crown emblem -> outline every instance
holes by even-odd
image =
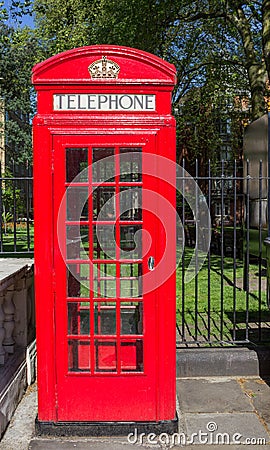
[[[105,78],[109,79],[113,78],[117,78],[120,70],[120,66],[115,62],[111,60],[108,60],[106,56],[103,56],[102,59],[93,62],[88,68],[90,74],[92,79],[101,78]]]

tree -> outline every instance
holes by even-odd
[[[140,49],[157,54],[162,56],[162,48],[166,46],[167,36],[166,37],[167,30],[171,23],[173,16],[174,0],[164,0],[160,1],[154,0],[103,0],[101,12],[98,17],[97,38],[100,43],[112,43],[134,47]]]
[[[173,100],[175,109],[186,114],[186,118],[178,115],[179,130],[184,131],[184,122],[188,120],[194,133],[191,141],[196,155],[202,142],[207,154],[214,154],[220,145],[216,124],[220,120],[229,120],[238,133],[242,124],[239,115],[242,98],[250,97],[251,108],[250,117],[254,120],[264,114],[266,108],[267,84],[270,68],[270,0],[245,1],[241,0],[95,0],[67,0],[63,3],[59,0],[33,0],[32,4],[36,19],[35,36],[39,43],[39,49],[36,54],[37,61],[43,59],[61,51],[80,46],[102,43],[132,46],[154,53],[176,65],[178,78]],[[13,0],[15,13],[24,14],[23,7],[29,8],[30,1]],[[199,102],[198,106],[190,99],[196,91],[195,100]],[[246,109],[244,115],[250,114]],[[235,97],[239,100],[236,106]]]
[[[197,31],[198,39],[203,39],[205,46],[205,56],[192,66],[188,65],[186,71],[197,76],[197,71],[202,70],[207,66],[215,67],[219,65],[241,75],[241,79],[246,78],[251,97],[252,121],[265,113],[266,82],[270,74],[269,66],[270,44],[270,0],[246,1],[225,0],[221,1],[213,0],[188,2],[184,0],[179,0],[178,5],[178,10],[171,24],[176,35],[190,23]],[[168,48],[174,55],[174,41]]]
[[[175,100],[186,94],[190,86],[203,83],[207,67],[222,66],[223,70],[234,72],[242,85],[248,84],[251,99],[252,121],[261,116],[265,111],[265,84],[270,72],[270,0],[192,0],[94,0],[90,2],[86,0],[33,0],[32,5],[36,17],[37,35],[42,48],[40,59],[65,50],[79,46],[101,43],[115,44],[131,46],[155,53],[175,63],[179,71],[179,88]],[[32,1],[12,0],[12,13],[19,15],[29,11]]]
[[[20,163],[31,162],[32,157],[31,118],[33,115],[35,106],[32,88],[30,83],[31,71],[34,61],[37,45],[33,31],[26,27],[15,29],[6,25],[3,21],[0,21],[0,52],[1,56],[0,63],[0,76],[2,79],[2,93],[6,114],[8,118],[5,122],[5,135],[7,159],[16,164]]]
[[[100,43],[124,45],[142,49],[156,54],[176,65],[178,78],[173,100],[175,109],[182,112],[177,115],[180,151],[183,146],[183,136],[188,135],[190,153],[194,157],[201,152],[210,157],[215,156],[221,144],[217,127],[218,121],[230,121],[239,133],[239,106],[227,108],[227,104],[234,105],[234,97],[251,96],[252,114],[253,120],[265,112],[264,98],[265,90],[265,65],[260,55],[262,43],[261,33],[262,27],[262,0],[254,8],[248,4],[253,2],[235,2],[211,0],[196,1],[180,0],[96,0],[90,3],[86,0],[67,0],[64,5],[58,0],[34,0],[34,10],[36,14],[38,35],[47,56],[76,46]],[[233,153],[235,148],[233,136],[232,141]]]
[[[37,32],[48,54],[52,54],[82,45],[101,44],[112,44],[129,46],[156,53],[161,44],[163,34],[170,22],[168,12],[173,4],[173,0],[163,0],[162,2],[151,0],[94,0],[90,2],[86,0],[67,0],[63,3],[59,0],[33,0],[33,8],[36,18]]]
[[[96,44],[96,25],[100,8],[101,1],[95,0],[89,2],[86,0],[65,0],[65,3],[61,0],[34,0],[33,5],[33,9],[36,19],[36,35],[39,40],[41,49],[40,60],[69,49],[92,44]]]
[[[50,53],[54,53],[78,46],[96,43],[105,43],[132,46],[155,53],[176,63],[182,78],[180,93],[186,94],[181,87],[199,81],[206,67],[219,65],[241,74],[241,79],[246,78],[251,94],[252,116],[254,120],[265,112],[264,100],[266,76],[269,71],[270,37],[270,0],[247,1],[237,0],[197,0],[193,1],[183,0],[96,0],[90,3],[86,0],[67,0],[64,4],[59,0],[34,0],[34,8],[37,18],[37,25]]]

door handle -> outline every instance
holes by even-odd
[[[155,260],[153,256],[150,256],[148,260],[148,267],[150,271],[153,271],[154,269]]]

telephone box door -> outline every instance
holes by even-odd
[[[157,244],[162,254],[162,242],[156,242],[160,224],[152,209],[154,200],[148,197],[148,191],[158,191],[158,181],[144,170],[144,154],[155,154],[155,135],[70,135],[54,137],[54,186],[54,232],[55,302],[56,388],[58,421],[140,421],[143,413],[144,420],[158,420],[158,389],[157,370],[159,363],[157,341],[158,307],[157,303],[158,289],[154,289],[155,265],[158,261]],[[147,274],[151,277],[150,283],[144,279]]]

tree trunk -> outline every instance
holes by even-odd
[[[257,63],[253,63],[247,68],[249,80],[251,91],[251,97],[252,117],[252,121],[253,121],[261,117],[265,112],[265,100],[264,96],[266,79],[266,72],[264,64]]]
[[[269,81],[270,79],[270,0],[263,0],[262,9],[262,16],[263,20],[262,27],[262,33],[263,51],[265,62],[268,78]]]
[[[245,64],[248,75],[251,92],[252,119],[253,121],[262,116],[265,112],[265,101],[264,97],[265,91],[265,85],[267,77],[266,70],[266,66],[264,60],[259,61],[258,56],[255,50],[252,33],[249,21],[241,7],[237,7],[237,14],[232,16],[231,19],[236,26],[241,36],[246,59],[246,64]],[[270,0],[264,0],[264,2],[270,3]]]

